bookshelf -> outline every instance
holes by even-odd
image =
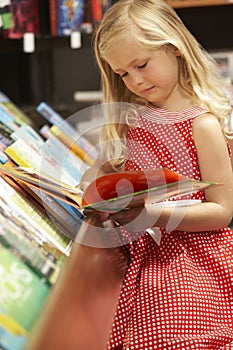
[[[8,39],[0,38],[0,72],[1,76],[0,89],[13,99],[16,103],[24,108],[33,110],[35,106],[44,100],[59,109],[59,105],[62,101],[65,110],[67,108],[67,116],[72,114],[73,109],[79,109],[79,105],[74,100],[73,96],[76,91],[82,91],[99,90],[100,83],[99,78],[99,73],[95,61],[92,45],[92,34],[82,34],[81,38],[82,44],[81,49],[70,49],[70,37],[62,37],[52,36],[48,34],[48,25],[43,22],[43,30],[41,35],[36,36],[35,41],[35,52],[31,54],[23,53],[23,39]],[[167,0],[175,9],[186,25],[197,38],[205,49],[212,51],[228,51],[233,50],[232,28],[233,14],[233,2],[226,0]],[[44,13],[46,13],[46,5],[44,5]],[[42,4],[47,2],[41,1]]]
[[[50,50],[53,50],[59,47],[60,48],[69,48],[71,51],[70,44],[70,37],[68,36],[64,37],[45,35],[40,35],[35,37],[35,47],[36,45],[35,53],[46,52]],[[23,53],[23,40],[21,39],[9,39],[0,37],[0,55],[2,54],[13,53]],[[91,46],[91,40],[92,36],[89,34],[82,34],[82,47],[85,48]]]
[[[172,6],[175,8],[197,7],[208,6],[231,5],[233,2],[232,0],[168,0],[167,2]]]

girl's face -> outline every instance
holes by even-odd
[[[136,95],[145,99],[157,107],[167,109],[177,109],[182,108],[180,100],[184,98],[181,93],[178,82],[178,62],[177,60],[178,52],[175,48],[169,49],[161,48],[151,51],[141,48],[137,42],[132,37],[128,36],[128,37],[118,42],[110,49],[105,57],[106,60],[114,72],[119,75],[128,89]]]

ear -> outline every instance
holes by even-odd
[[[174,53],[177,57],[180,56],[181,56],[181,54],[178,48],[174,47]]]
[[[179,56],[181,56],[181,54],[178,48],[172,44],[168,44],[170,45],[168,46],[170,50],[174,53],[174,55],[178,57]]]

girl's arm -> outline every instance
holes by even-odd
[[[198,156],[201,177],[203,181],[212,181],[224,184],[221,186],[211,187],[205,190],[205,194],[206,202],[188,207],[165,207],[161,208],[151,205],[144,207],[136,208],[114,214],[109,217],[125,226],[131,231],[138,232],[154,226],[165,227],[169,230],[177,230],[193,232],[213,230],[221,228],[229,224],[232,218],[233,210],[233,180],[231,164],[225,138],[221,130],[220,125],[216,118],[208,113],[194,119],[193,130],[193,134]]]

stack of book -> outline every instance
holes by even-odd
[[[46,193],[40,189],[26,184],[19,180],[1,173],[0,180],[0,348],[6,350],[19,350],[23,349],[32,328],[49,294],[51,287],[56,282],[64,262],[69,255],[75,237],[83,220],[83,214],[81,209],[73,206],[60,199]],[[90,143],[79,135],[76,130],[46,104],[42,103],[38,107],[45,119],[45,127],[38,131],[33,127],[33,121],[14,104],[4,93],[0,93],[0,165],[9,169],[20,166],[38,173],[42,172],[55,179],[59,184],[63,183],[69,186],[74,187],[78,185],[83,173],[93,162],[97,154],[90,151],[92,147]],[[42,131],[47,127],[46,138]],[[49,111],[49,117],[45,113]]]

